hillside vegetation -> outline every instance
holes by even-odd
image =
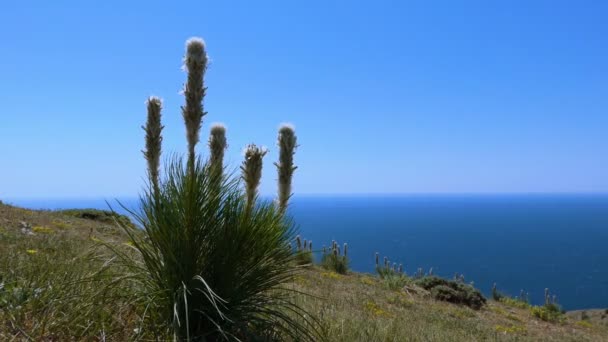
[[[35,211],[1,204],[0,212],[0,341],[29,341],[104,340],[108,341],[141,340],[166,340],[172,337],[165,332],[142,331],[141,316],[146,310],[131,297],[132,284],[119,264],[115,264],[104,242],[127,251],[130,247],[125,233],[103,215],[80,215],[83,211]],[[302,267],[302,271],[289,286],[308,295],[298,295],[296,302],[319,319],[324,334],[329,341],[557,341],[608,341],[608,326],[604,311],[580,311],[569,313],[556,322],[546,322],[535,316],[529,308],[510,301],[499,302],[489,299],[478,311],[463,305],[434,300],[430,292],[410,281],[396,288],[376,275],[354,273],[340,274],[317,266]]]

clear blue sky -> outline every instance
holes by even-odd
[[[261,192],[271,194],[275,191],[276,129],[281,122],[295,123],[300,143],[294,187],[296,194],[340,193],[515,192],[608,192],[608,8],[607,1],[272,1],[196,1],[188,2],[104,1],[95,6],[73,1],[3,1],[0,10],[0,197],[130,196],[139,193],[146,167],[141,155],[146,97],[153,94],[164,97],[165,151],[185,152],[185,135],[179,107],[184,101],[179,93],[186,75],[180,70],[185,40],[193,35],[205,38],[212,63],[207,76],[208,93],[202,141],[206,139],[210,122],[224,122],[228,127],[228,159],[235,169],[241,161],[241,150],[249,141],[269,146]]]

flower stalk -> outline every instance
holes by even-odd
[[[148,165],[148,174],[152,187],[155,198],[158,196],[160,190],[159,185],[159,178],[160,160],[162,140],[162,129],[164,128],[161,124],[161,120],[162,100],[157,97],[149,97],[147,101],[147,118],[146,125],[141,127],[145,130],[145,149],[143,153]]]
[[[279,129],[277,145],[280,147],[279,156],[279,161],[275,163],[278,173],[278,200],[279,210],[284,213],[287,207],[288,201],[292,194],[292,179],[293,173],[297,168],[294,164],[293,158],[297,144],[297,138],[295,134],[295,130],[293,126],[288,124],[283,124]]]

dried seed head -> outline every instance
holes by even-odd
[[[186,53],[184,59],[184,70],[188,73],[187,80],[183,92],[186,102],[182,109],[182,113],[186,127],[186,133],[188,144],[188,162],[192,173],[194,169],[195,153],[195,147],[199,140],[199,133],[202,122],[202,118],[205,114],[203,106],[203,101],[206,90],[204,86],[204,75],[206,71],[208,62],[205,45],[202,39],[198,38],[190,38],[186,43]]]
[[[348,247],[347,243],[344,243],[344,255],[346,258],[347,254]]]
[[[297,144],[297,139],[294,127],[290,124],[282,124],[279,129],[277,145],[279,146],[279,161],[275,163],[278,173],[278,203],[281,211],[285,211],[288,201],[291,196],[292,186],[292,180],[293,172],[298,168],[294,165],[293,158]]]
[[[153,96],[148,98],[147,102],[147,120],[146,124],[143,128],[145,132],[145,145],[146,149],[143,153],[148,165],[148,171],[150,180],[155,194],[159,194],[159,178],[160,160],[162,140],[162,129],[164,128],[161,124],[162,99]]]
[[[184,58],[184,71],[191,71],[191,69],[200,67],[202,66],[206,67],[209,59],[206,51],[206,47],[205,43],[203,39],[198,37],[190,37],[186,42],[186,54]]]
[[[256,146],[255,144],[249,144],[245,150],[245,159],[241,167],[242,177],[245,183],[248,207],[251,207],[257,195],[257,190],[260,183],[262,172],[262,161],[267,152],[265,148]]]
[[[377,268],[379,265],[379,254],[377,251],[375,254],[375,262]]]
[[[298,251],[300,251],[302,246],[301,239],[299,235],[297,235],[295,240],[296,242],[296,246]]]
[[[226,128],[222,123],[216,123],[211,126],[209,140],[208,144],[210,149],[211,154],[210,159],[210,164],[214,167],[221,169],[223,165],[224,154],[227,147]]]

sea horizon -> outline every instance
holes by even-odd
[[[545,287],[557,295],[561,305],[568,310],[608,307],[608,274],[602,271],[604,265],[608,264],[608,252],[602,242],[608,240],[608,194],[455,194],[445,195],[431,194],[371,196],[320,196],[298,195],[293,197],[290,213],[302,238],[314,241],[316,261],[320,260],[322,245],[328,246],[335,239],[339,244],[348,243],[352,269],[357,272],[374,273],[374,254],[378,252],[397,264],[402,263],[410,276],[421,268],[427,274],[432,267],[434,274],[450,278],[456,273],[465,275],[465,282],[472,282],[489,297],[492,284],[496,282],[499,290],[513,296],[518,296],[521,290],[529,294],[533,304],[541,304]],[[48,199],[6,199],[6,203],[28,208],[50,210],[80,208],[109,209],[105,198],[76,198]],[[117,212],[127,214],[119,202],[130,208],[136,208],[137,197],[123,197],[108,201]],[[273,197],[263,196],[267,201]]]

